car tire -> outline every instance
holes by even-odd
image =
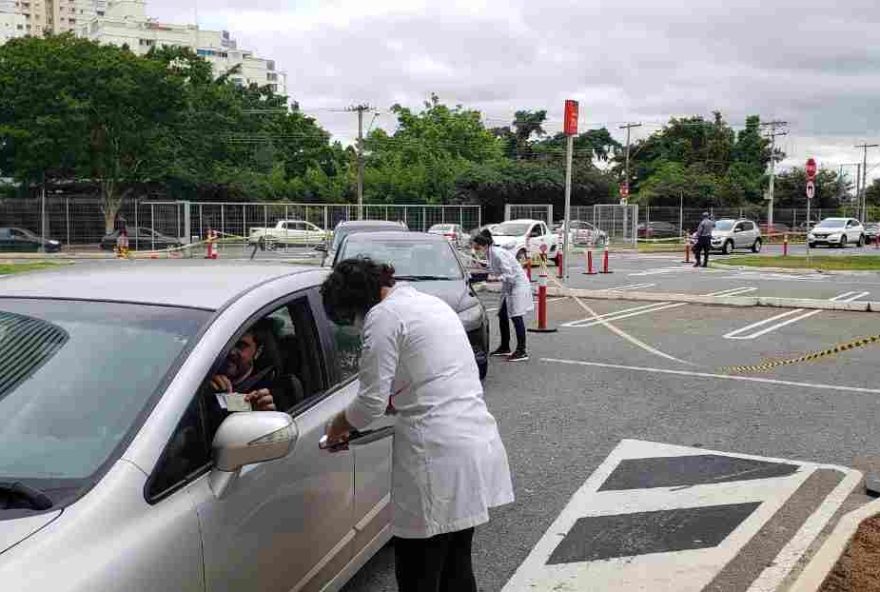
[[[752,247],[751,246],[751,251],[754,253],[760,253],[762,248],[762,243],[761,239],[756,239],[756,240]]]
[[[860,235],[859,240],[858,238],[857,246],[860,248],[865,246],[866,240],[864,235]]]
[[[847,238],[845,234],[841,236],[841,237],[839,245],[839,248],[844,249],[846,248],[847,242]]]
[[[812,249],[816,248],[816,244],[814,243],[808,243],[808,246],[811,250]]]
[[[722,252],[724,255],[728,255],[732,253],[734,245],[732,240],[726,240],[722,247]]]

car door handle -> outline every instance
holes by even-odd
[[[331,452],[339,452],[349,450],[349,446],[363,446],[393,436],[394,430],[394,426],[387,426],[376,430],[358,431],[354,431],[350,433],[348,440],[332,445],[328,444],[326,435],[321,438],[319,442],[319,448],[323,450],[327,450]]]

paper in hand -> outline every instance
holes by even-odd
[[[226,409],[230,412],[246,412],[253,411],[251,402],[245,400],[245,394],[235,393],[229,393],[224,395],[226,404]]]

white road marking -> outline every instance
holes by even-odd
[[[606,288],[611,291],[616,291],[635,290],[649,288],[657,285],[654,283],[643,283],[641,284],[632,284],[623,286]]]
[[[658,302],[604,314],[597,317],[590,317],[567,323],[561,326],[566,327],[585,328],[594,326],[598,324],[602,324],[602,320],[620,320],[654,312],[687,306],[688,303],[680,303]],[[739,295],[758,290],[753,287],[741,287],[707,294],[705,296],[714,296],[721,297]]]
[[[784,506],[803,483],[819,469],[831,469],[847,475],[834,492],[823,500],[820,506],[777,556],[775,561],[759,579],[768,583],[775,577],[785,577],[818,533],[843,502],[837,490],[853,491],[862,476],[860,472],[840,467],[635,440],[622,440],[576,492],[505,586],[502,592],[549,592],[555,590],[590,590],[596,592],[631,590],[694,592],[702,591],[744,548]],[[631,556],[550,564],[549,560],[558,546],[581,519],[669,510],[677,510],[755,502],[761,504],[716,546],[696,549],[660,551]],[[600,490],[608,478],[623,461],[713,455],[738,459],[797,466],[797,470],[790,474],[751,480],[623,490]]]
[[[723,336],[725,339],[742,340],[748,340],[755,339],[761,336],[799,321],[818,315],[822,310],[815,310],[804,312],[806,309],[793,309],[728,333]],[[851,302],[856,300],[869,294],[870,292],[857,293],[852,291],[841,294],[830,299],[831,301],[846,302]],[[766,325],[775,321],[780,321],[780,322],[751,333],[749,331]]]
[[[747,382],[823,390],[828,390],[872,394],[880,394],[880,389],[839,385],[833,385],[818,383],[809,383],[748,376],[720,374],[692,371],[623,365],[617,364],[548,358],[542,358],[543,362],[580,366],[614,369],[657,374],[665,374],[701,378]]]

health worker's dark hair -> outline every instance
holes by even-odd
[[[361,257],[342,261],[337,265],[321,286],[323,305],[327,316],[336,324],[351,324],[358,315],[366,316],[367,312],[381,300],[381,290],[384,286],[389,288],[395,286],[395,270],[393,266],[375,262],[368,258]]]

